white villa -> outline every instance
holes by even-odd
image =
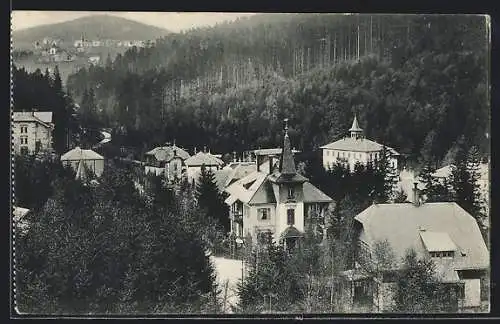
[[[332,199],[315,187],[303,176],[297,173],[287,129],[285,126],[283,149],[278,159],[274,154],[267,156],[257,155],[256,170],[233,183],[225,191],[230,195],[225,201],[230,207],[230,214],[231,232],[239,237],[251,236],[253,243],[263,238],[262,234],[270,234],[275,241],[284,244],[286,248],[293,248],[303,235],[307,223],[314,215],[321,219],[332,200]]]
[[[359,126],[356,116],[355,115],[350,132],[350,137],[345,137],[341,139],[323,146],[321,148],[323,152],[322,157],[324,169],[330,169],[336,162],[344,162],[352,171],[357,162],[363,164],[380,159],[384,145],[368,139],[364,138],[363,131]],[[390,155],[390,164],[394,169],[398,169],[398,159],[400,155],[397,151],[392,148],[385,146]]]

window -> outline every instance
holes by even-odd
[[[295,210],[293,209],[288,209],[287,212],[287,225],[294,225],[295,223]]]
[[[351,155],[351,154],[349,151],[348,156],[349,159]]]
[[[330,152],[328,151],[326,151],[326,155],[329,156],[330,154]]]
[[[288,188],[288,199],[294,199],[294,189],[295,188],[292,187]]]
[[[430,252],[430,256],[434,258],[451,257],[455,256],[454,255],[454,251],[432,251],[434,252]]]
[[[259,208],[257,212],[258,212],[259,221],[260,220],[269,220],[270,218],[270,208]]]
[[[38,152],[41,150],[42,146],[42,145],[41,141],[37,140],[35,144],[35,151]]]
[[[27,145],[28,143],[28,137],[26,136],[22,136],[20,139],[21,146],[22,145]]]
[[[28,127],[23,125],[21,126],[20,127],[20,132],[23,134],[27,133],[28,131],[27,132]]]
[[[24,155],[28,154],[28,147],[24,146],[20,148],[20,151],[22,155]]]

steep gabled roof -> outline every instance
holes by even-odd
[[[453,262],[453,269],[483,269],[489,267],[489,252],[487,248],[475,219],[457,204],[453,202],[444,203],[426,203],[418,207],[409,203],[403,204],[376,204],[369,207],[354,218],[363,225],[365,242],[372,245],[377,241],[388,240],[399,262],[408,248],[413,248],[419,256],[427,256],[427,250],[420,234],[424,231],[446,233],[457,248]]]
[[[263,182],[266,180],[267,176],[265,173],[259,172],[256,171],[237,181],[225,189],[227,193],[231,196],[225,201],[233,201],[239,200],[245,203],[249,203]],[[244,186],[250,183],[252,183],[250,187],[246,188]]]

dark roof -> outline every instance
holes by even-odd
[[[281,174],[288,175],[292,175],[296,174],[295,162],[294,161],[293,154],[291,150],[291,145],[290,140],[288,134],[288,132],[285,132],[284,139],[283,148],[283,152],[281,156],[279,167],[279,171]]]
[[[302,237],[305,235],[293,226],[289,226],[284,230],[280,236],[281,239],[291,238]]]
[[[269,174],[269,179],[271,182],[278,183],[299,183],[308,181],[309,180],[305,177],[297,173],[293,174],[283,174],[277,171],[270,175]]]

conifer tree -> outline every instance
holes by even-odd
[[[215,176],[212,170],[202,166],[200,176],[197,184],[196,185],[196,191],[195,196],[199,206],[203,211],[207,218],[207,220],[212,219],[217,221],[219,225],[224,227],[225,231],[229,231],[229,213],[227,205],[224,202],[223,195],[219,191],[216,182]]]
[[[451,289],[441,284],[435,269],[435,265],[431,259],[419,258],[414,250],[408,250],[403,259],[403,266],[401,271],[397,276],[394,300],[393,310],[399,313],[428,313],[452,311],[456,311],[457,303],[458,302],[456,292]]]
[[[478,181],[480,176],[479,171],[480,158],[476,147],[473,147],[467,152],[462,148],[457,156],[456,162],[452,167],[452,171],[449,179],[452,189],[452,199],[456,202],[476,219],[481,229],[484,227],[484,216],[482,212],[480,197],[480,188]]]
[[[378,203],[386,203],[390,200],[393,195],[395,185],[396,181],[396,171],[390,162],[390,152],[384,145],[380,153],[380,158],[375,163],[374,195],[374,197]]]

